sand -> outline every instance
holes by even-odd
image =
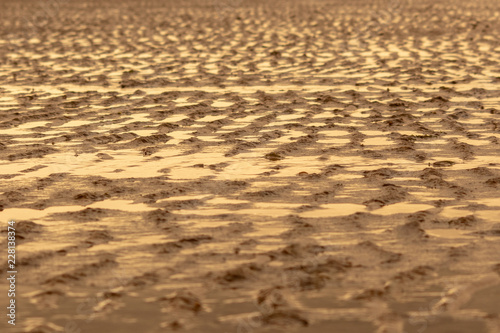
[[[493,2],[447,1],[318,1],[314,2],[208,1],[59,1],[0,3],[0,192],[1,250],[7,258],[7,220],[16,220],[17,309],[16,326],[9,325],[3,312],[0,328],[9,332],[338,332],[383,333],[500,332],[500,104],[500,5]],[[2,309],[7,305],[7,284],[1,284]],[[1,276],[7,276],[7,261],[0,262]]]

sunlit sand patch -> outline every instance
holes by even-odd
[[[36,242],[30,242],[17,245],[17,250],[22,252],[26,254],[33,253],[38,253],[46,251],[54,252],[59,251],[72,246],[75,246],[77,242],[57,242],[40,240]]]
[[[61,128],[68,127],[76,127],[84,125],[94,124],[96,122],[93,120],[72,120],[68,122],[67,122],[60,126],[57,126]]]
[[[456,206],[448,206],[443,209],[438,215],[444,218],[451,218],[449,219],[455,218],[462,217],[473,214],[473,212],[468,210],[463,209],[459,209],[467,206],[463,205],[460,205]]]
[[[337,137],[346,136],[350,135],[350,132],[343,130],[322,130],[317,133],[320,134],[330,137]]]
[[[492,207],[500,207],[500,197],[498,198],[487,198],[470,200],[470,201],[479,204],[483,204]]]
[[[184,209],[176,211],[176,214],[183,214],[181,215],[190,214],[204,216],[212,216],[225,214],[248,215],[264,216],[273,217],[277,217],[286,216],[294,212],[292,209],[284,208],[280,208],[284,206],[278,204],[276,205],[263,205],[255,204],[256,207],[251,209],[243,209],[233,210],[218,208],[202,207],[204,208],[194,209],[192,210]],[[299,206],[301,205],[293,205],[293,207]]]
[[[213,170],[207,169],[198,168],[190,170],[185,168],[177,168],[173,167],[168,174],[169,178],[173,179],[182,180],[180,179],[187,180],[197,179],[201,177],[212,176],[216,174]]]
[[[25,137],[19,138],[21,137],[15,137],[17,138],[13,139],[15,142],[19,142],[19,144],[25,144],[28,142],[38,142],[51,139],[56,138],[56,136],[43,136],[45,137],[35,138],[29,137]]]
[[[450,201],[454,200],[454,198],[450,196],[451,197],[440,196],[437,192],[435,193],[427,191],[408,191],[409,194],[413,196],[416,200],[423,201],[435,201],[439,200],[446,201]],[[422,189],[427,189],[424,187],[419,187]]]
[[[183,289],[188,290],[195,290],[204,288],[204,284],[200,282],[186,282],[186,281],[185,277],[181,279],[177,279],[173,280],[168,283],[164,284],[159,284],[152,286],[152,289],[156,291],[164,292],[166,290],[170,291],[183,290]]]
[[[126,103],[118,103],[110,106],[102,105],[96,105],[94,104],[89,106],[90,108],[99,109],[97,110],[110,109],[122,107],[128,107],[128,104]]]
[[[500,220],[500,209],[498,210],[484,210],[476,211],[474,214],[475,216],[488,222],[494,223],[498,223]]]
[[[222,100],[216,100],[210,105],[213,107],[221,108],[225,108],[230,106],[234,104],[233,102],[230,102]]]
[[[86,206],[86,207],[93,208],[114,209],[121,210],[129,212],[135,212],[148,211],[157,209],[157,208],[149,206],[143,203],[133,203],[133,200],[114,200],[108,199],[110,200],[99,201]]]
[[[209,115],[205,116],[196,120],[198,122],[209,122],[221,119],[227,118],[227,115]]]
[[[369,114],[368,109],[363,110],[359,110],[358,108],[358,110],[350,114],[351,117],[362,118],[366,118],[370,117],[370,112]]]
[[[398,182],[403,182],[401,183],[408,184],[407,181],[413,182],[417,181],[416,182],[420,181],[420,178],[414,177],[406,177],[394,176],[393,179]],[[419,186],[407,185],[407,188],[411,190],[413,188],[421,188],[421,186]]]
[[[176,213],[174,214],[183,215],[187,215],[210,216],[214,216],[228,214],[234,214],[239,215],[244,214],[240,210],[236,211],[232,211],[228,209],[220,208],[201,207],[203,208],[193,209],[187,209],[171,210]],[[194,220],[192,221],[189,222],[193,222],[198,223]]]
[[[429,236],[434,236],[434,237],[458,240],[462,238],[472,238],[476,236],[470,235],[470,230],[447,229],[427,229],[426,232]]]
[[[492,143],[488,140],[479,140],[473,139],[461,138],[460,141],[461,142],[475,146],[483,147],[488,145]]]
[[[457,158],[442,156],[439,157],[433,156],[433,158],[428,161],[432,163],[440,161],[451,161],[456,163],[446,168],[452,170],[465,170],[473,168],[482,167],[489,167],[495,169],[500,169],[500,156],[489,155],[487,156],[474,156],[474,158],[469,160],[465,160]]]
[[[359,132],[368,136],[377,136],[384,137],[389,133],[385,132],[376,130],[360,130]]]
[[[257,222],[253,224],[254,231],[249,232],[244,235],[247,237],[269,237],[273,238],[288,230],[290,228],[284,225],[280,225],[274,221],[270,222]],[[276,244],[272,244],[266,245],[262,244],[260,249],[265,251],[272,250],[276,248]]]
[[[150,114],[148,113],[133,113],[129,115],[126,116],[128,117],[132,117],[132,119],[127,121],[127,122],[124,123],[129,123],[139,121],[150,121]]]
[[[33,122],[31,123],[27,123],[19,125],[18,127],[5,129],[0,129],[0,135],[14,135],[12,136],[20,135],[24,135],[30,133],[32,128],[40,126],[44,126],[50,122]]]
[[[404,135],[413,135],[418,136],[416,135],[421,135],[422,133],[416,131],[406,130],[399,130],[398,133]]]
[[[388,215],[406,213],[404,214],[409,214],[434,208],[434,205],[424,204],[417,204],[405,202],[397,203],[385,206],[381,208],[371,211],[372,214],[381,215],[385,216]]]
[[[16,101],[17,102],[15,98],[10,96],[0,96],[0,105],[16,105]]]
[[[0,106],[0,110],[8,111],[11,110],[15,109],[18,106],[14,104],[12,105]]]
[[[105,174],[108,178],[145,177],[151,177],[155,175],[162,175],[157,171],[169,166],[175,165],[175,161],[158,160],[145,162],[144,157],[140,152],[133,150],[128,150],[124,149],[119,151],[100,151],[110,155],[115,159],[109,160],[103,160],[99,163],[95,163],[96,157],[94,153],[78,154],[76,157],[74,152],[69,152],[58,154],[51,154],[46,156],[44,161],[51,164],[48,168],[37,170],[35,176],[46,176],[52,173],[61,172],[69,172],[74,175]],[[168,157],[177,161],[187,159],[177,156],[180,152],[172,148],[170,152],[166,151],[162,153],[162,157]],[[28,164],[18,163],[17,169],[22,170]],[[118,169],[123,169],[124,171],[118,173],[114,171]],[[0,166],[0,172],[4,170]],[[30,176],[35,175],[33,172]]]
[[[17,125],[17,129],[24,130],[28,130],[35,127],[44,126],[51,122],[43,121],[37,121],[35,122],[30,122],[22,124],[21,123],[18,127]]]
[[[321,112],[323,113],[316,114],[312,116],[312,119],[318,119],[329,118],[333,116],[335,114],[331,112]],[[324,108],[324,110],[326,109],[328,108]]]
[[[42,210],[33,209],[25,208],[7,208],[0,212],[0,219],[7,221],[13,220],[15,221],[29,219],[33,219],[40,220],[49,215],[55,213],[68,212],[77,211],[85,208],[83,206],[69,205],[67,206],[56,206],[48,207]]]
[[[258,209],[263,209],[263,210],[279,208],[287,209],[291,209],[296,208],[302,206],[302,204],[287,203],[283,202],[275,203],[262,202],[258,202],[253,205]]]
[[[153,244],[168,240],[168,236],[162,235],[137,235],[137,234],[133,237],[122,237],[116,240],[112,240],[105,244],[99,244],[95,245],[89,249],[89,252],[97,252],[106,251],[113,252],[118,251],[125,252],[136,251],[135,247]],[[141,253],[140,259],[144,259],[144,257],[152,257],[155,255],[148,253]],[[131,258],[128,258],[127,261],[130,261]]]
[[[269,170],[265,165],[256,165],[249,161],[243,161],[241,162],[235,162],[224,168],[224,170],[217,174],[215,179],[222,180],[242,180],[255,178],[255,176],[259,175]]]
[[[265,207],[267,208],[246,209],[242,209],[238,210],[238,214],[243,214],[260,216],[269,217],[273,217],[273,218],[286,216],[292,214],[294,210],[290,209],[277,208]]]
[[[189,195],[173,196],[171,197],[158,200],[157,199],[157,203],[159,203],[167,201],[186,200],[202,200],[213,197],[213,195],[205,195],[201,194],[203,195]],[[224,201],[224,198],[219,198],[223,201]],[[210,202],[212,201],[208,200],[207,203],[210,201]]]
[[[325,244],[337,246],[351,246],[355,245],[359,243],[359,232],[329,232],[322,235],[314,235],[309,237],[316,240],[321,244]],[[377,230],[370,230],[370,232],[364,232],[368,234],[371,233],[375,234],[383,232],[388,229],[379,229]]]
[[[217,136],[204,136],[200,137],[201,142],[202,141],[211,142],[223,142],[226,140],[222,139],[221,139]]]
[[[353,171],[362,172],[366,170],[376,169],[385,167],[390,168],[397,168],[398,171],[419,171],[426,167],[428,163],[415,163],[415,161],[401,158],[391,158],[390,162],[383,160],[375,160],[359,156],[341,156],[335,155],[329,159],[328,163],[334,163],[339,164],[345,166],[347,171]]]
[[[311,127],[313,126],[317,127],[321,127],[325,125],[325,123],[321,122],[311,122],[306,125]]]
[[[333,144],[339,146],[347,144],[352,141],[349,139],[345,139],[333,137],[331,138],[326,138],[315,141],[318,143],[331,144]]]
[[[215,205],[220,204],[233,204],[250,203],[250,201],[246,200],[235,199],[231,199],[223,197],[215,197],[215,198],[207,200],[206,201],[207,204]]]
[[[483,125],[485,123],[484,119],[478,118],[474,119],[463,119],[457,122],[460,123],[472,125]]]
[[[180,131],[173,131],[167,134],[173,138],[174,139],[169,140],[168,143],[169,144],[176,145],[182,141],[190,138],[193,137],[193,130],[184,130]]]
[[[347,216],[359,212],[366,212],[367,210],[364,205],[356,204],[349,204],[345,203],[345,204],[340,203],[338,204],[327,204],[319,205],[320,209],[311,210],[297,214],[302,217],[332,217]]]
[[[220,129],[216,131],[217,134],[221,134],[233,132],[233,130],[243,128],[249,125],[249,123],[238,122],[237,124],[233,124],[224,126],[222,128],[224,129]]]
[[[385,137],[375,137],[373,138],[365,138],[363,141],[363,145],[370,146],[383,146],[385,147],[396,144],[391,140]]]
[[[280,121],[287,120],[291,120],[304,117],[304,115],[299,113],[297,114],[282,114],[277,116],[276,119]]]

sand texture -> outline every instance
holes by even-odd
[[[500,333],[500,3],[484,1],[193,1],[47,1],[0,1],[0,254],[7,253],[7,220],[17,221],[17,326],[9,326],[2,311],[1,332],[132,333],[180,332],[247,333],[295,332],[458,333]],[[1,309],[5,308],[6,283],[1,283]],[[3,282],[8,268],[4,258],[0,263]]]

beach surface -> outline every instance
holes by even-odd
[[[481,1],[225,1],[47,1],[0,2],[0,234],[1,308],[8,306],[7,221],[16,221],[16,326],[9,325],[3,310],[0,325],[2,332],[130,333],[183,332],[269,333],[273,332],[500,333],[500,3]]]

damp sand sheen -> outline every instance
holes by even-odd
[[[1,249],[7,250],[7,221],[16,220],[16,326],[0,321],[0,332],[283,332],[500,333],[500,45],[500,6],[494,2],[438,1],[287,1],[268,3],[261,1],[165,1],[127,2],[65,1],[42,12],[37,2],[0,3],[0,193]],[[1,300],[5,300],[8,284],[1,284]],[[4,277],[9,269],[5,259],[0,265]],[[36,22],[33,29],[23,25],[26,20]]]

